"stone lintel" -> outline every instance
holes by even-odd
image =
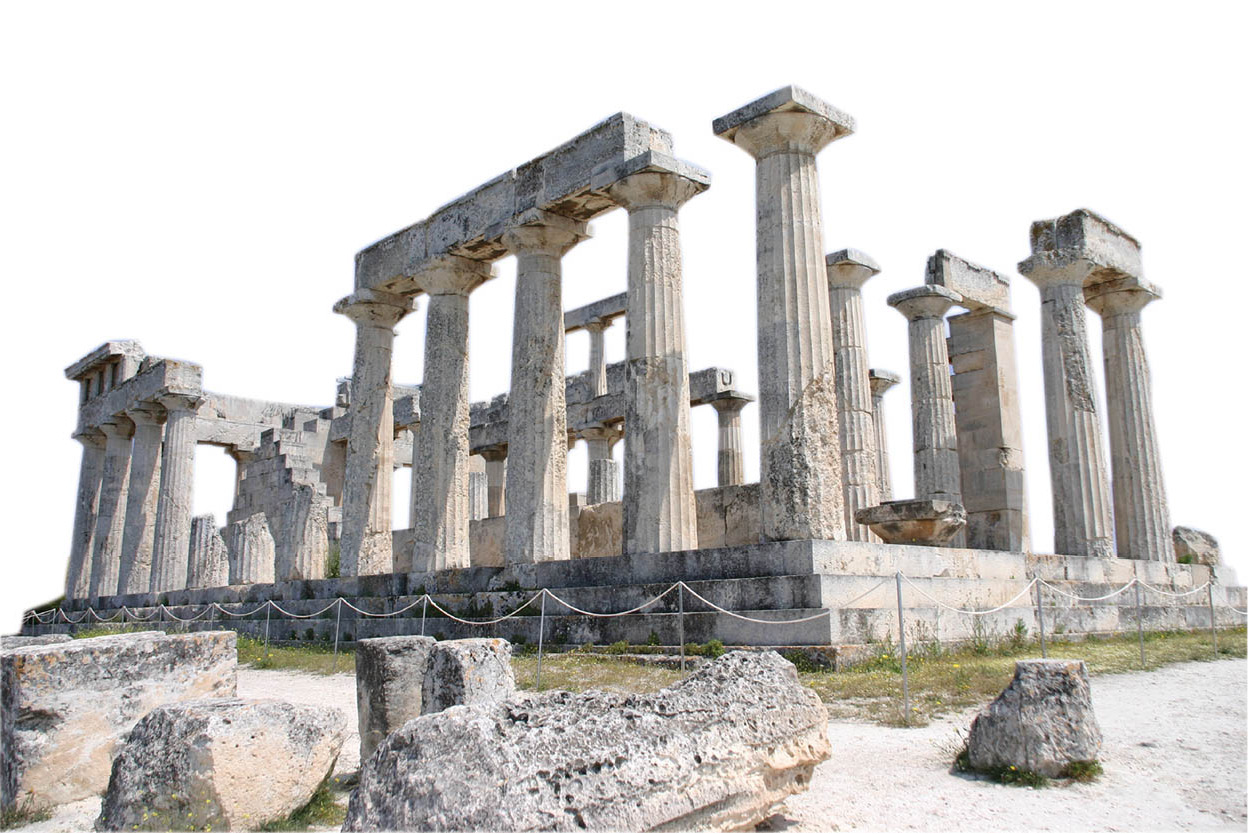
[[[584,328],[596,322],[608,323],[621,316],[625,315],[627,307],[627,293],[620,293],[565,312],[564,316],[565,332],[570,333]]]
[[[1075,268],[1082,270],[1084,286],[1123,276],[1142,277],[1143,273],[1139,242],[1113,223],[1085,208],[1061,217],[1033,222],[1030,232],[1032,256],[1019,264],[1019,271],[1031,278],[1043,280],[1044,273]]]
[[[972,311],[991,309],[1008,314],[1010,310],[1010,282],[1007,276],[977,264],[968,261],[944,249],[939,249],[927,261],[925,281],[930,285],[937,285],[956,292],[962,296],[962,306]]]
[[[138,341],[132,340],[110,340],[95,349],[65,369],[65,375],[69,380],[79,381],[94,372],[99,366],[108,362],[115,357],[129,357],[135,359],[136,365],[145,359],[146,355]]]
[[[708,171],[693,164],[658,151],[649,150],[622,162],[611,162],[597,168],[591,175],[591,187],[596,191],[605,191],[613,185],[633,175],[643,173],[656,173],[671,174],[689,180],[694,186],[696,192],[705,191],[711,185],[711,176]]]
[[[827,274],[830,286],[834,288],[860,288],[865,281],[879,273],[882,267],[865,253],[857,249],[847,248],[828,254],[825,259]]]
[[[390,235],[360,251],[356,257],[355,287],[412,292],[411,279],[417,276],[427,261],[449,254],[485,261],[494,261],[509,254],[499,238],[516,217],[531,209],[542,209],[583,222],[617,207],[614,202],[591,186],[591,174],[607,165],[621,164],[648,151],[671,153],[671,135],[629,114],[619,112],[557,148],[495,178],[436,210],[428,218]]]
[[[108,422],[143,403],[153,403],[166,396],[180,396],[195,399],[203,397],[202,380],[202,367],[196,364],[173,359],[157,359],[149,366],[111,390],[83,404],[79,411],[78,431],[85,431]]]
[[[730,141],[741,126],[765,115],[781,112],[807,112],[823,118],[835,126],[835,140],[855,131],[855,123],[852,117],[803,89],[793,84],[772,92],[714,120],[712,126],[714,134]]]
[[[411,428],[419,424],[421,419],[419,393],[409,395],[396,398],[393,402],[394,420],[395,431],[406,428]]]

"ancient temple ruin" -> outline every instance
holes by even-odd
[[[892,588],[871,586],[901,570],[930,596],[958,604],[995,605],[1016,595],[1033,576],[1089,593],[1133,577],[1175,592],[1218,578],[1215,566],[1176,562],[1154,421],[1139,310],[1161,294],[1144,276],[1138,241],[1086,209],[1031,225],[1031,252],[1017,270],[1038,286],[1057,554],[1034,554],[1029,537],[1013,319],[1009,276],[940,249],[930,257],[918,285],[887,300],[909,322],[914,498],[894,501],[882,415],[884,396],[903,376],[870,367],[861,289],[881,268],[863,251],[824,249],[817,153],[855,130],[852,118],[799,88],[788,86],[713,121],[713,132],[755,158],[756,176],[760,482],[745,484],[740,413],[754,400],[725,368],[690,369],[686,360],[679,209],[711,186],[708,172],[675,157],[671,135],[628,114],[618,114],[357,253],[353,290],[333,306],[357,327],[353,372],[327,407],[256,401],[205,391],[198,364],[147,355],[136,341],[108,342],[66,369],[82,390],[76,431],[83,451],[65,607],[96,612],[275,599],[309,612],[341,594],[370,611],[392,610],[427,591],[476,610],[506,611],[521,590],[547,587],[601,610],[623,611],[654,595],[656,585],[683,580],[724,611],[685,599],[682,636],[743,644],[828,645],[871,642],[898,628]],[[511,390],[481,404],[468,400],[468,298],[508,255],[517,258]],[[589,220],[622,207],[628,214],[628,292],[570,311],[561,304],[561,257],[590,238]],[[190,515],[195,444],[221,445],[238,462],[234,502],[224,525]],[[603,622],[556,611],[565,642],[674,639],[674,599],[647,611]],[[423,305],[427,317],[423,384],[403,387],[390,379],[394,326]],[[693,490],[690,409],[703,404],[718,412],[718,487]],[[1131,611],[1111,601],[1062,608],[1069,633],[1111,631],[1131,623]],[[1106,447],[1086,329],[1088,307],[1102,319],[1109,436]],[[1204,608],[1172,600],[1149,602],[1150,627],[1198,625]],[[392,529],[392,471],[412,466],[411,529]],[[565,333],[590,333],[591,368],[583,375],[565,375]],[[579,439],[589,445],[589,475],[583,493],[567,483],[567,449]],[[968,628],[917,597],[909,604],[943,636],[961,638]],[[602,333],[620,319],[627,332],[624,361],[608,364]],[[401,620],[357,620],[355,637],[401,632]],[[1002,611],[998,623],[1033,622],[1031,600]],[[1217,584],[1219,601],[1244,607],[1244,589]],[[518,617],[512,630],[533,637],[536,617]],[[471,627],[447,622],[442,631],[472,636]]]

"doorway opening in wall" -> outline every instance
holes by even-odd
[[[235,460],[222,447],[200,444],[196,446],[192,503],[194,516],[213,514],[216,528],[224,527],[227,523],[227,516],[233,505],[237,472]]]

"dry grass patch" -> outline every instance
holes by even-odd
[[[640,665],[628,660],[597,656],[587,656],[575,651],[544,655],[542,661],[542,689],[560,689],[577,692],[593,689],[617,692],[653,692],[675,683],[683,677],[679,670],[653,666]],[[512,663],[518,689],[535,689],[537,661],[535,653],[514,657]]]

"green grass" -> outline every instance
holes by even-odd
[[[328,675],[337,672],[354,673],[355,663],[353,650],[340,648],[335,669],[334,653],[332,644],[303,644],[295,646],[281,646],[270,642],[267,651],[263,641],[239,633],[237,643],[239,664],[250,664],[253,668],[286,670]]]
[[[30,796],[21,804],[7,809],[0,810],[0,831],[13,829],[50,819],[52,815],[51,809],[47,808],[32,811]]]
[[[639,665],[631,661],[599,656],[589,656],[577,651],[556,654],[545,654],[542,659],[542,689],[560,689],[577,692],[593,689],[617,692],[653,692],[675,683],[683,677],[679,670]],[[536,654],[514,657],[512,663],[518,689],[535,689],[537,660]]]
[[[342,826],[346,816],[346,808],[336,802],[330,779],[326,779],[317,789],[307,804],[283,819],[269,822],[262,825],[259,830],[263,832],[286,832],[307,831],[314,827],[331,827],[336,829]]]

